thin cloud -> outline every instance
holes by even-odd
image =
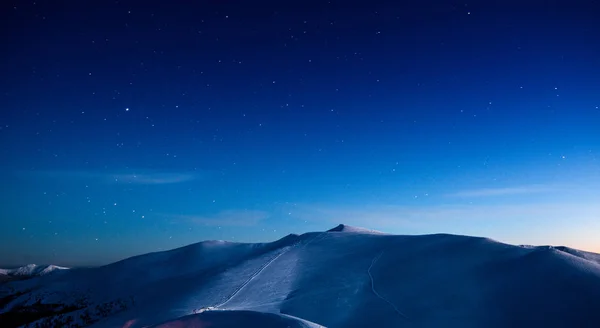
[[[146,173],[142,174],[116,174],[112,176],[115,182],[131,183],[136,184],[168,184],[181,183],[194,180],[198,178],[198,175],[186,173]]]
[[[257,225],[270,216],[269,212],[254,210],[225,210],[227,211],[222,211],[213,215],[165,215],[172,218],[174,222],[182,222],[214,227],[217,226],[240,227],[249,227]]]
[[[92,180],[108,183],[121,183],[147,185],[157,185],[183,183],[203,178],[207,175],[204,171],[165,172],[158,171],[138,170],[132,170],[129,172],[113,172],[65,170],[57,170],[53,171],[20,171],[21,175],[49,178]]]
[[[496,188],[487,188],[468,190],[459,191],[454,193],[449,194],[446,196],[453,197],[467,198],[472,197],[487,197],[504,196],[519,195],[528,194],[543,193],[555,191],[555,189],[547,186],[520,186],[518,187]]]

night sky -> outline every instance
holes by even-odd
[[[515,244],[560,244],[600,253],[600,18],[600,4],[593,1],[508,1],[467,3],[454,1],[210,1],[14,1],[1,4],[2,52],[0,83],[0,266],[29,264],[96,265],[151,251],[164,250],[208,239],[253,242],[274,240],[290,233],[324,230],[343,223],[400,234],[451,233],[484,236]]]

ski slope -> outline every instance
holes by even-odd
[[[290,235],[271,243],[252,244],[208,241],[168,251],[141,255],[94,269],[74,270],[23,281],[15,281],[0,286],[0,295],[17,295],[0,312],[0,316],[21,306],[34,307],[38,304],[60,304],[80,308],[60,316],[48,317],[29,324],[47,323],[51,320],[69,320],[82,326],[99,327],[179,327],[192,324],[221,327],[254,321],[265,327],[534,327],[598,327],[597,311],[600,307],[600,255],[564,247],[508,245],[484,238],[441,234],[413,236],[393,235],[341,225],[329,231]]]
[[[225,308],[226,304],[228,303],[237,295],[254,279],[260,274],[272,263],[289,250],[290,246],[286,246],[288,247],[283,248],[281,252],[275,256],[270,260],[260,267],[259,267],[257,271],[253,274],[245,281],[224,301],[219,304],[215,305],[214,308],[217,309]]]
[[[403,313],[392,303],[378,293],[375,288],[375,281],[371,273],[371,270],[379,258],[383,255],[384,251],[383,251],[377,255],[372,261],[367,271],[370,279],[371,285],[371,289],[374,294],[383,301],[390,305],[400,316],[406,319],[408,319],[408,317]]]

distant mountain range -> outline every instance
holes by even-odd
[[[42,265],[30,264],[18,268],[10,269],[0,269],[0,275],[20,277],[24,277],[41,276],[51,273],[57,270],[66,270],[70,268],[53,265]]]
[[[291,235],[270,243],[238,243],[222,241],[206,241],[167,251],[140,255],[101,267],[65,270],[24,280],[16,280],[0,285],[0,321],[2,328],[17,327],[204,327],[477,327],[561,327],[597,328],[600,305],[600,255],[564,247],[509,245],[485,238],[443,234],[421,235],[393,235],[365,229],[340,225],[328,231]],[[23,272],[44,272],[37,269]]]

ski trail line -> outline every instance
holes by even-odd
[[[310,244],[312,243],[319,238],[322,240],[327,236],[327,232],[322,232],[320,233],[314,237],[300,248],[304,248],[306,247]]]
[[[406,319],[408,319],[408,317],[397,308],[394,304],[383,297],[376,291],[374,283],[374,279],[371,273],[371,270],[374,265],[384,253],[384,251],[380,251],[382,252],[374,258],[373,259],[371,264],[368,269],[368,274],[370,278],[372,292],[379,298],[387,303],[401,316]]]
[[[233,299],[240,292],[255,278],[267,268],[267,267],[281,256],[286,253],[293,247],[287,245],[280,253],[264,264],[255,272],[243,283],[224,301],[219,304],[214,306],[215,308],[219,308],[225,305]]]
[[[217,305],[213,306],[214,309],[219,308],[225,305],[233,299],[240,292],[255,278],[267,268],[267,267],[281,256],[286,253],[294,247],[300,245],[297,243],[290,246],[285,247],[280,253],[264,264],[256,271],[243,283],[239,287],[235,289],[233,293],[222,302]],[[326,232],[322,232],[314,237],[308,242],[301,246],[301,248],[304,248],[310,244],[318,238],[322,239],[326,236]]]

